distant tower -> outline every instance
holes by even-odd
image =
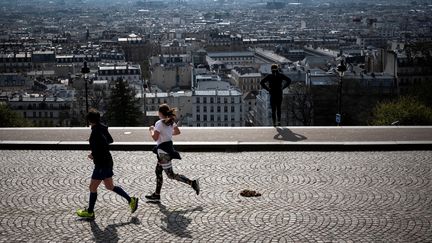
[[[86,40],[87,42],[90,38],[90,35],[88,25],[86,28]]]
[[[306,22],[303,20],[301,20],[301,27],[299,28],[303,29],[306,29]]]

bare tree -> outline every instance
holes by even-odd
[[[298,82],[294,83],[290,87],[291,95],[292,99],[291,100],[291,105],[289,111],[294,119],[299,122],[304,126],[308,126],[312,125],[313,113],[313,101],[311,93],[307,86],[303,83]]]

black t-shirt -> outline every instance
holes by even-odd
[[[289,86],[291,82],[291,79],[286,76],[285,75],[278,72],[267,75],[264,79],[262,79],[260,83],[262,87],[268,91],[269,91],[270,95],[278,95],[282,96],[282,90]]]
[[[109,150],[109,144],[113,143],[113,139],[108,131],[108,127],[100,123],[93,126],[89,141],[95,166],[95,168],[106,168],[113,169],[113,162],[111,154]]]

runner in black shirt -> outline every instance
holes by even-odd
[[[89,140],[91,152],[88,156],[89,159],[93,160],[94,168],[89,188],[90,189],[89,204],[88,209],[80,209],[76,212],[78,216],[84,218],[95,219],[94,208],[97,197],[97,191],[98,187],[103,180],[106,189],[113,191],[127,200],[132,213],[135,212],[138,206],[138,198],[129,196],[120,186],[114,186],[112,177],[113,175],[113,160],[109,148],[109,144],[113,143],[113,139],[108,131],[108,127],[100,123],[100,114],[97,110],[92,110],[87,114],[87,118],[92,130]]]

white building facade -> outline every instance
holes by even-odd
[[[12,110],[13,110],[19,114],[24,118],[32,122],[34,126],[42,127],[51,126],[71,126],[71,119],[78,114],[73,114],[73,98],[44,97],[36,94],[35,95],[31,95],[15,97],[9,100],[9,104]]]
[[[192,99],[192,113],[191,126],[196,127],[239,127],[244,125],[243,117],[242,94],[239,90],[232,89],[228,90],[198,90],[194,91]]]
[[[160,105],[166,103],[172,108],[176,108],[176,112],[177,120],[180,126],[189,126],[189,121],[192,116],[192,91],[180,91],[176,92],[161,92],[145,93],[145,107],[147,115],[152,114],[156,117]]]
[[[120,78],[126,81],[131,82],[139,82],[142,80],[141,75],[141,68],[139,64],[133,64],[125,63],[123,64],[102,64],[98,66],[97,77],[98,80],[102,80],[115,81],[119,79]]]

